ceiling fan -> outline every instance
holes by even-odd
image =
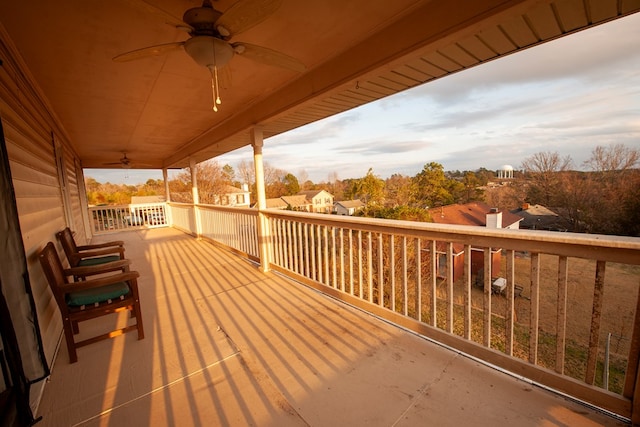
[[[243,42],[230,42],[231,38],[263,21],[273,14],[280,6],[283,0],[240,0],[227,9],[224,13],[217,10],[213,7],[210,0],[203,0],[202,6],[186,10],[181,20],[143,0],[127,0],[132,4],[160,16],[168,23],[189,33],[190,38],[184,41],[157,45],[131,51],[116,56],[112,59],[117,62],[123,62],[160,55],[177,50],[184,50],[196,63],[209,69],[212,81],[213,103],[213,110],[218,111],[217,105],[221,104],[218,72],[237,54],[257,62],[301,72],[307,67],[295,58],[271,49]]]
[[[116,162],[103,163],[103,165],[108,166],[115,165],[119,165],[124,169],[130,169],[133,165],[133,161],[127,157],[126,153],[123,153],[123,157],[118,160],[120,161]],[[136,162],[137,165],[144,165],[142,164],[141,164]]]

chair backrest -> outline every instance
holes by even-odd
[[[64,251],[71,266],[74,267],[79,263],[80,259],[77,255],[78,251],[73,235],[70,229],[68,227],[55,234],[61,243]]]
[[[64,269],[62,265],[56,249],[53,243],[49,242],[40,253],[38,257],[50,287],[57,301],[60,306],[66,305],[64,293],[60,287],[68,282],[68,278],[64,273]]]

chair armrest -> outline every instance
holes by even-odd
[[[113,254],[119,254],[122,259],[124,259],[124,253],[125,249],[122,247],[113,247],[111,248],[107,248],[95,250],[84,252],[78,252],[74,254],[74,258],[75,257],[79,259],[90,258],[106,255]]]
[[[123,269],[128,270],[128,266],[131,264],[131,260],[125,259],[91,266],[72,267],[64,270],[64,274],[68,276],[77,276],[82,277],[110,272]]]
[[[133,281],[139,277],[139,273],[136,271],[131,271],[127,272],[103,277],[102,277],[79,282],[68,283],[59,287],[65,293],[84,290],[92,288],[97,288],[116,283]],[[133,286],[135,282],[133,282],[129,285]]]
[[[123,247],[124,245],[124,241],[113,241],[104,243],[96,244],[92,244],[76,246],[78,250],[81,251],[96,249],[112,247]]]

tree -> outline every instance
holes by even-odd
[[[373,206],[378,205],[383,203],[385,195],[384,191],[385,185],[384,181],[377,176],[373,174],[373,169],[370,168],[364,178],[355,179],[350,181],[349,186],[345,191],[345,197],[351,199],[360,199],[366,206],[365,210]]]
[[[475,173],[470,171],[466,171],[463,177],[462,184],[464,188],[462,198],[462,203],[468,203],[472,201],[477,201],[483,199],[483,192],[479,188],[481,185],[480,180]]]
[[[560,189],[559,172],[569,171],[572,165],[572,159],[568,156],[563,158],[556,152],[539,152],[525,159],[522,164],[522,168],[525,172],[530,181],[528,198],[533,203],[540,203],[546,206],[553,206],[557,204]]]
[[[227,182],[226,177],[217,161],[213,160],[210,160],[196,164],[196,177],[198,190],[199,202],[205,204],[221,204],[220,198],[227,193]],[[191,168],[186,168],[177,174],[175,178],[169,182],[172,200],[187,202],[192,202],[192,198]]]
[[[298,181],[298,180],[293,174],[289,173],[287,173],[283,178],[283,182],[286,192],[285,196],[286,195],[292,195],[296,194],[300,191],[300,187]]]
[[[445,175],[443,167],[440,163],[432,162],[424,165],[423,170],[413,177],[413,184],[416,189],[412,204],[423,208],[450,204],[454,202],[453,197],[448,188],[451,186]]]
[[[597,172],[620,171],[626,171],[634,168],[640,163],[640,150],[627,147],[622,144],[613,144],[607,147],[598,146],[593,150],[591,158],[584,162],[584,165]]]
[[[391,207],[408,206],[413,198],[414,197],[415,189],[411,177],[400,174],[393,174],[385,181],[386,193],[386,204]]]
[[[237,183],[233,180],[235,180],[235,172],[232,166],[228,164],[225,164],[222,169],[222,171],[224,178],[227,183],[227,184],[232,185],[241,186],[239,185],[243,183]]]

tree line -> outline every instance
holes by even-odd
[[[472,171],[445,171],[441,164],[434,162],[426,163],[420,172],[413,176],[394,174],[384,180],[370,168],[363,177],[340,180],[335,172],[330,173],[325,181],[313,183],[303,169],[296,174],[264,164],[266,198],[273,198],[295,194],[303,190],[325,190],[334,195],[335,201],[360,199],[366,206],[358,215],[382,218],[421,221],[430,221],[427,209],[451,204],[481,201],[504,210],[512,210],[526,203],[543,205],[555,211],[571,225],[571,231],[640,236],[640,150],[619,144],[608,146],[598,146],[593,150],[589,159],[582,164],[582,170],[576,170],[571,156],[562,157],[556,152],[539,152],[523,160],[520,170],[516,170],[513,179],[497,180],[495,171],[482,168]],[[217,195],[228,194],[228,186],[240,187],[244,184],[249,186],[252,204],[257,199],[253,163],[242,161],[235,170],[230,164],[221,165],[214,159],[196,165],[200,203],[216,203]],[[88,177],[85,183],[90,204],[128,204],[131,196],[164,195],[165,188],[163,180],[151,180],[136,186],[101,184]],[[185,168],[168,181],[173,201],[192,202],[190,168]]]

